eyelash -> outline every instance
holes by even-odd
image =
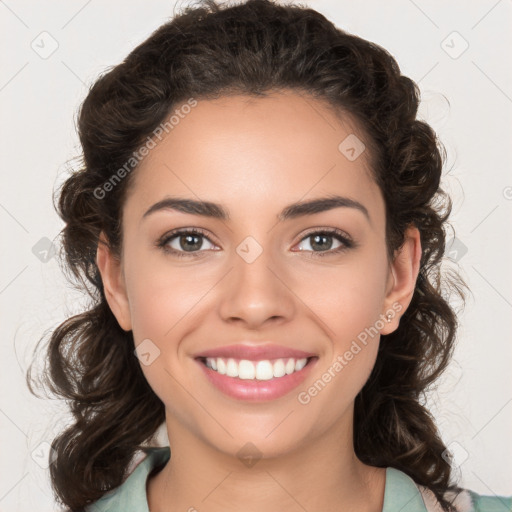
[[[324,251],[295,251],[298,252],[311,252],[313,258],[327,256],[341,253],[349,249],[356,248],[357,244],[350,239],[344,232],[338,229],[323,229],[321,230],[311,231],[305,234],[299,243],[308,238],[318,234],[331,236],[344,244],[337,249]],[[157,241],[156,245],[166,253],[171,254],[179,258],[188,257],[196,258],[200,256],[201,251],[190,252],[180,251],[167,247],[167,244],[174,238],[180,235],[186,235],[190,234],[202,236],[212,243],[213,243],[209,238],[204,231],[198,228],[192,228],[188,229],[177,229],[165,234]]]

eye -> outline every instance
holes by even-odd
[[[165,234],[157,243],[157,246],[161,248],[164,252],[171,253],[179,257],[197,257],[201,255],[197,254],[209,248],[203,248],[203,241],[206,240],[213,245],[212,243],[202,230],[197,228],[190,228],[192,229],[180,230],[175,230]]]
[[[323,257],[327,255],[331,255],[340,253],[349,249],[355,247],[355,243],[343,232],[337,229],[322,229],[324,230],[319,230],[308,233],[301,241],[301,243],[306,240],[311,239],[308,245],[312,248],[312,257]],[[333,244],[332,239],[336,240],[341,244],[336,248],[332,249]],[[299,251],[310,250],[310,249],[299,248]],[[314,249],[319,247],[319,251]]]
[[[204,231],[198,228],[190,228],[188,229],[177,229],[165,234],[156,244],[160,248],[165,252],[180,257],[200,257],[202,252],[209,249],[202,246],[205,240],[212,245],[214,245]],[[308,239],[313,240],[308,244],[312,249],[299,248],[299,251],[306,251],[311,252],[311,257],[322,257],[340,253],[356,246],[350,237],[340,230],[336,229],[323,229],[310,232],[302,239],[300,243]],[[337,240],[340,245],[336,248],[332,249],[332,239]],[[314,249],[321,249],[318,251]]]

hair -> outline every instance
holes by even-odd
[[[464,300],[464,281],[455,271],[449,279],[441,264],[445,249],[445,226],[453,204],[439,184],[447,154],[430,125],[416,119],[420,98],[418,86],[401,72],[395,59],[382,47],[340,29],[318,12],[303,5],[278,4],[270,0],[250,0],[231,6],[208,0],[186,8],[158,28],[120,63],[104,72],[91,87],[78,112],[78,131],[82,150],[80,166],[62,184],[56,209],[66,225],[61,232],[61,257],[72,281],[89,294],[90,309],[67,319],[52,331],[45,359],[44,381],[54,394],[67,401],[74,421],[51,442],[55,457],[50,467],[51,484],[57,500],[73,510],[80,510],[123,482],[136,452],[151,443],[165,420],[164,405],[147,383],[134,352],[133,332],[121,329],[106,300],[95,258],[101,231],[113,255],[122,255],[121,219],[123,203],[137,166],[112,185],[112,177],[130,161],[144,142],[154,138],[157,129],[183,101],[216,98],[237,93],[263,98],[267,92],[289,90],[306,94],[353,118],[365,132],[372,159],[371,172],[385,199],[387,256],[391,258],[404,242],[406,229],[413,224],[420,231],[422,254],[413,297],[394,332],[382,336],[376,362],[368,380],[355,399],[353,446],[358,459],[371,466],[397,468],[432,491],[445,511],[455,510],[447,497],[463,490],[452,482],[450,458],[432,415],[422,402],[434,382],[444,372],[452,356],[458,323],[456,313],[448,301],[448,292],[455,292]],[[31,391],[30,370],[26,379]]]

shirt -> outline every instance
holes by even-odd
[[[170,459],[170,447],[153,447],[145,448],[146,456],[136,464],[135,468],[120,486],[108,492],[95,502],[85,508],[85,512],[149,512],[146,488],[147,480],[152,470],[164,465]],[[393,467],[386,467],[386,475],[384,499],[382,512],[440,512],[441,508],[436,508],[437,501],[432,491],[425,487],[418,484],[405,473]],[[453,504],[459,512],[512,512],[512,496],[495,496],[481,495],[465,488],[457,497]]]

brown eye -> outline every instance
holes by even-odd
[[[202,251],[210,249],[204,247],[204,241],[206,240],[213,245],[209,239],[201,230],[195,229],[189,229],[187,230],[178,230],[168,233],[161,238],[157,245],[166,252],[181,257],[198,257]]]
[[[312,256],[321,256],[337,254],[356,246],[355,245],[352,240],[339,230],[323,230],[311,232],[304,237],[303,238],[300,243],[302,244],[304,240],[310,239],[309,245],[311,249],[305,248],[299,249],[299,251],[304,251],[304,250],[312,252]],[[339,244],[339,246],[332,249],[333,243],[334,238]]]

